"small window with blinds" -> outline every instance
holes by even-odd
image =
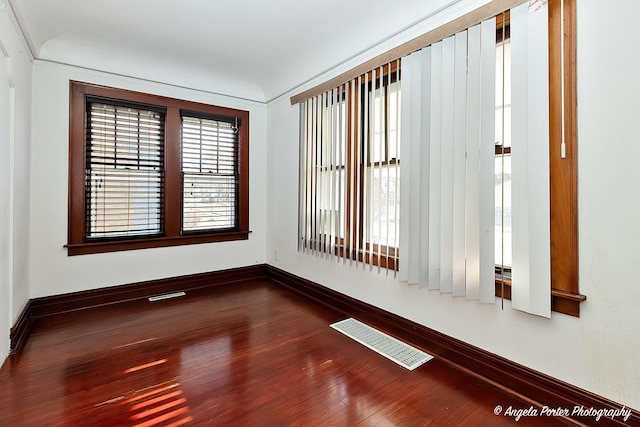
[[[155,235],[161,234],[163,230],[163,196],[164,146],[164,112],[127,105],[119,105],[98,100],[89,99],[87,103],[86,194],[86,229],[87,239],[108,239]]]
[[[79,82],[70,82],[69,177],[68,255],[74,255],[249,239],[249,112],[235,109]]]
[[[182,124],[181,169],[183,190],[182,211],[182,229],[185,233],[215,230],[233,230],[237,225],[236,204],[239,178],[238,173],[237,148],[238,124],[237,118],[227,118],[201,117],[189,112],[182,114]]]

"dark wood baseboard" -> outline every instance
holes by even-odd
[[[26,342],[34,324],[40,319],[68,312],[136,300],[145,299],[151,296],[180,291],[191,291],[199,289],[205,289],[241,281],[266,277],[265,264],[245,267],[169,278],[135,283],[64,294],[31,299],[19,316],[10,333],[10,354],[15,354],[19,352]]]
[[[32,310],[32,300],[29,300],[19,315],[14,325],[10,330],[10,355],[18,353],[24,346],[30,334],[34,321]]]
[[[486,351],[374,306],[352,298],[311,281],[302,278],[269,265],[267,272],[268,278],[294,291],[347,316],[353,317],[382,330],[402,340],[420,347],[431,354],[444,359],[472,372],[530,401],[532,405],[541,408],[545,405],[550,408],[568,408],[572,411],[574,407],[619,410],[624,406],[614,402]],[[634,410],[625,424],[620,419],[600,418],[598,425],[605,426],[640,425],[640,412]],[[587,425],[594,422],[594,418],[568,418]]]
[[[33,299],[28,302],[11,331],[11,354],[18,353],[26,342],[34,324],[40,319],[66,312],[148,298],[149,296],[180,291],[203,290],[246,280],[266,278],[277,284],[313,300],[343,315],[356,318],[414,345],[446,361],[476,374],[538,407],[563,408],[572,409],[577,406],[588,408],[619,410],[622,405],[516,363],[364,302],[355,299],[316,283],[268,265],[257,265],[246,267],[136,283]],[[626,423],[616,419],[602,417],[597,424],[603,426],[640,425],[640,412],[634,410]],[[592,424],[595,418],[569,418],[576,423]]]

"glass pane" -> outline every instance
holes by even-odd
[[[399,124],[400,116],[400,103],[401,94],[399,81],[390,85],[389,86],[389,110],[388,108],[389,136],[388,145],[389,159],[400,159],[400,128]]]
[[[380,144],[386,142],[383,140],[385,128],[384,118],[381,118],[382,101],[383,102],[380,89],[374,91],[374,94],[372,104],[370,107],[370,118],[371,122],[370,133],[372,131],[370,149],[370,162],[379,162],[385,160],[385,147]]]
[[[504,115],[504,147],[511,147],[511,53],[511,45],[508,39],[507,41],[498,44],[496,48],[496,145],[503,145],[503,113]]]
[[[348,143],[347,136],[347,108],[345,102],[339,102],[332,107],[333,111],[332,113],[334,122],[333,130],[334,134],[334,151],[332,155],[331,163],[335,165],[342,166],[346,165],[346,155],[347,151],[346,148]]]
[[[183,231],[189,231],[210,230],[231,229],[235,227],[236,177],[210,174],[183,173]]]
[[[369,213],[368,236],[371,243],[392,247],[398,247],[400,202],[399,198],[400,184],[400,168],[397,164],[388,167],[386,166],[369,168],[372,177],[371,182],[367,183],[369,191]]]
[[[496,265],[512,266],[512,262],[511,205],[511,155],[496,156],[495,163],[495,240],[496,244],[495,251],[495,261]]]
[[[387,96],[383,96],[383,92],[379,89],[374,91],[370,105],[369,119],[371,124],[370,129],[371,135],[370,139],[369,156],[370,162],[381,162],[399,158],[400,142],[399,122],[400,118],[400,86],[397,82],[385,87]]]
[[[339,169],[336,174],[329,171],[322,171],[318,176],[320,183],[318,202],[318,221],[320,234],[331,234],[343,238],[345,237],[345,214],[346,216],[345,203],[346,198],[345,189],[345,169]],[[333,198],[333,204],[330,202]]]

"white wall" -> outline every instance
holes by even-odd
[[[31,82],[32,65],[14,28],[6,10],[0,9],[0,16],[0,318],[0,360],[4,360],[9,348],[9,330],[29,297],[29,193]]]
[[[266,238],[266,163],[266,107],[260,104],[189,90],[40,61],[35,62],[33,80],[33,117],[31,196],[31,298],[156,279],[264,263]],[[252,232],[246,241],[202,244],[68,257],[63,246],[67,241],[69,87],[70,79],[247,110],[250,112],[250,228]]]
[[[634,32],[636,18],[640,15],[640,3],[634,0],[603,2],[596,0],[578,1],[579,154],[580,290],[589,297],[583,305],[580,319],[554,312],[550,320],[512,310],[507,300],[503,311],[499,305],[483,305],[420,288],[407,286],[386,275],[297,252],[298,110],[285,98],[270,104],[268,114],[269,147],[268,168],[268,224],[267,259],[270,264],[311,280],[552,376],[631,407],[640,408],[640,311],[636,308],[640,299],[640,264],[637,259],[640,236],[640,138],[637,126],[640,109],[640,57]],[[616,34],[613,40],[604,34]]]
[[[637,33],[640,2],[633,0],[600,1],[596,0],[578,1],[578,80],[580,255],[581,291],[589,297],[581,320],[584,325],[583,346],[589,362],[585,366],[590,385],[599,392],[640,409],[640,311],[637,306],[640,299],[640,214],[640,131],[638,126],[640,114],[640,58]]]
[[[9,330],[11,323],[10,302],[12,298],[11,283],[11,259],[10,255],[11,233],[11,181],[10,158],[11,154],[10,127],[10,88],[9,75],[5,65],[9,60],[0,49],[0,312],[1,316],[0,323],[0,356],[3,361],[9,350]],[[5,42],[0,46],[4,47]]]

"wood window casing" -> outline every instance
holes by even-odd
[[[223,241],[244,240],[249,237],[249,112],[245,111],[103,86],[72,81],[70,85],[69,146],[69,175],[68,242],[65,246],[68,250],[68,255],[76,255]],[[86,116],[87,98],[109,100],[114,103],[134,104],[164,110],[164,180],[162,209],[163,215],[161,232],[151,236],[123,237],[111,239],[87,239],[86,210],[85,171],[87,157],[86,148],[87,129]],[[213,117],[220,116],[237,118],[239,122],[237,160],[238,174],[235,227],[218,232],[182,233],[181,124],[181,117],[184,112],[196,112]]]

